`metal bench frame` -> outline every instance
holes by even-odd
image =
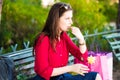
[[[119,62],[120,60],[120,33],[118,32],[114,33],[108,34],[107,35],[103,35],[103,38],[106,39],[110,46],[110,48],[111,48],[113,53],[118,60]]]

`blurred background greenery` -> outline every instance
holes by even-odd
[[[51,6],[50,5],[47,7],[46,8],[41,5],[41,0],[3,0],[2,11],[1,21],[0,28],[0,47],[8,48],[8,46],[13,45],[17,43],[20,46],[17,48],[21,49],[23,47],[21,44],[26,41],[30,41],[31,42],[30,46],[32,46],[33,43],[36,35],[42,30],[44,24],[49,11]],[[74,14],[73,19],[74,25],[79,27],[84,34],[84,31],[89,31],[89,34],[94,33],[92,32],[96,29],[100,32],[104,30],[105,29],[111,29],[111,27],[105,25],[112,22],[115,23],[116,21],[118,9],[118,3],[111,1],[116,1],[114,0],[60,0],[61,2],[65,2],[71,4],[72,8],[73,6]],[[112,28],[116,28],[114,25]]]

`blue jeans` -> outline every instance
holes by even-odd
[[[79,75],[72,75],[68,73],[63,74],[58,76],[52,77],[51,76],[50,80],[95,80],[97,73],[98,72],[88,72],[90,73],[86,73],[85,76]],[[45,79],[38,75],[36,75],[36,76],[30,79],[31,80],[45,80]]]

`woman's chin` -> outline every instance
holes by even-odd
[[[68,26],[67,31],[71,30],[71,27],[69,27]]]
[[[66,31],[69,31],[71,29],[67,28]]]

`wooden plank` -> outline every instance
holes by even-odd
[[[120,57],[116,58],[120,61]]]
[[[27,71],[27,74],[30,75],[35,75],[36,74],[34,70],[35,69],[29,69],[31,70]]]
[[[103,39],[104,37],[108,42],[109,43],[112,50],[117,59],[120,61],[120,33],[113,33],[111,34],[103,35]]]
[[[115,38],[120,37],[120,33],[113,33],[111,34],[103,35],[103,38],[107,38],[107,39],[111,38]]]
[[[110,47],[112,47],[112,49],[120,49],[120,45],[115,45]]]
[[[18,68],[17,72],[18,71],[17,75],[21,74],[21,73],[25,75],[26,76],[30,76],[31,77],[36,74],[33,68],[32,69],[26,70],[19,70]]]
[[[34,67],[34,62],[31,63],[24,66],[20,67],[20,71],[21,70],[29,69]]]
[[[68,61],[68,65],[70,65],[74,63],[74,55],[73,57],[70,53]]]
[[[23,59],[16,61],[15,60],[15,65],[19,65],[26,64],[26,63],[34,61],[34,57],[31,57]]]
[[[115,53],[116,57],[120,57],[120,53]]]
[[[13,52],[5,54],[3,55],[6,56],[10,57],[22,54],[29,52],[32,52],[32,48],[28,48],[30,49],[26,49]]]
[[[13,56],[12,55],[13,60],[21,59],[24,58],[33,57],[32,52],[26,52],[26,53]]]
[[[115,42],[110,42],[110,45],[115,45],[118,44],[116,45],[120,44],[120,41],[113,41]]]

